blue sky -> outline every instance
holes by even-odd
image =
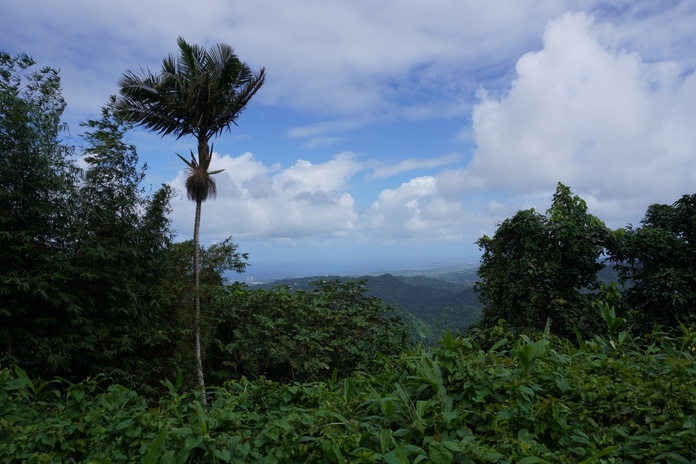
[[[254,69],[265,67],[269,78],[232,130],[216,139],[213,169],[226,169],[218,178],[218,198],[203,205],[202,239],[206,245],[231,236],[250,257],[249,278],[260,279],[335,273],[344,274],[476,263],[481,255],[474,242],[521,208],[547,209],[557,182],[562,182],[587,201],[590,211],[612,227],[638,224],[649,204],[675,202],[681,195],[695,193],[696,177],[696,1],[638,0],[468,0],[348,0],[163,1],[7,0],[0,15],[0,49],[13,54],[25,52],[42,64],[60,69],[71,137],[78,139],[80,121],[99,117],[101,106],[118,91],[117,80],[126,70],[159,69],[164,56],[176,52],[176,37],[204,46],[226,42]],[[183,192],[184,165],[175,155],[196,147],[191,139],[161,138],[138,128],[130,137],[149,168],[147,181],[153,185],[168,183]],[[180,240],[191,237],[194,205],[182,195],[173,202],[172,220]]]

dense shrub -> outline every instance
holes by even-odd
[[[579,350],[566,341],[547,335],[537,338],[502,339],[488,350],[479,349],[472,339],[444,336],[439,349],[413,351],[373,374],[357,374],[340,381],[334,378],[322,383],[279,384],[262,378],[251,381],[244,378],[213,390],[208,407],[202,407],[197,393],[181,393],[172,383],[156,407],[150,407],[135,392],[113,385],[103,390],[94,381],[71,385],[34,384],[18,370],[16,377],[4,370],[0,375],[0,462],[200,462],[290,462],[487,463],[694,462],[696,456],[696,366],[693,355],[696,339],[690,330],[676,338],[655,334],[644,342],[617,330],[619,318],[606,317],[613,334],[581,341]]]
[[[625,304],[636,329],[650,332],[655,324],[666,330],[679,330],[679,322],[694,321],[696,317],[696,234],[696,195],[684,195],[672,205],[653,204],[648,209],[640,227],[620,229],[613,234],[609,246],[610,259],[615,263],[621,279],[627,286],[624,295]]]
[[[315,282],[314,289],[293,291],[288,287],[276,287],[272,289],[255,289],[239,284],[230,288],[217,324],[213,345],[209,350],[207,363],[211,379],[224,380],[245,376],[253,378],[261,376],[277,381],[303,381],[329,378],[335,369],[343,377],[357,370],[367,370],[382,362],[384,356],[398,356],[407,346],[407,328],[394,314],[392,309],[374,296],[369,296],[363,281],[333,281]]]

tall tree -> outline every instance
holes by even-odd
[[[589,291],[598,287],[597,273],[603,266],[599,261],[609,233],[603,222],[588,213],[586,203],[571,192],[569,187],[559,183],[551,206],[546,215],[540,214],[532,209],[519,212],[501,223],[493,237],[484,236],[477,242],[483,253],[479,274],[482,280],[475,287],[483,304],[483,324],[493,327],[501,317],[518,329],[528,328],[543,329],[548,318],[552,320],[552,330],[561,335],[571,336],[574,325],[589,331],[594,321],[594,317],[588,317],[588,309],[591,298]]]
[[[75,263],[80,270],[80,285],[75,289],[90,320],[81,341],[86,348],[81,357],[88,375],[102,371],[118,382],[132,386],[158,382],[156,365],[163,363],[160,356],[147,357],[155,349],[169,342],[161,326],[171,318],[162,302],[163,284],[169,272],[165,265],[171,235],[167,215],[171,189],[166,185],[150,197],[142,186],[146,168],[140,167],[136,148],[124,140],[131,127],[114,117],[115,96],[103,106],[101,119],[86,121],[84,160],[87,166],[80,192],[79,238],[76,244]]]
[[[62,369],[70,363],[70,352],[78,342],[59,338],[54,335],[68,325],[67,321],[80,314],[81,309],[70,291],[70,281],[74,274],[71,260],[74,232],[78,170],[72,160],[72,149],[61,140],[61,116],[66,105],[62,97],[58,72],[50,67],[35,68],[35,62],[25,54],[14,57],[0,51],[0,345],[0,361],[3,365],[19,362],[34,373]]]
[[[609,255],[619,273],[620,279],[627,285],[624,291],[624,299],[636,328],[645,331],[650,331],[656,324],[667,330],[679,330],[679,322],[693,324],[696,320],[696,237],[696,194],[683,196],[672,205],[654,204],[649,207],[641,223],[643,227],[619,229],[613,234],[609,249]]]
[[[146,127],[162,135],[174,135],[178,138],[189,135],[195,137],[197,142],[197,156],[191,151],[190,161],[178,155],[188,167],[186,186],[188,198],[196,203],[193,240],[194,291],[193,297],[196,326],[196,361],[199,387],[205,388],[200,338],[200,243],[199,234],[202,202],[216,195],[216,185],[212,175],[222,171],[211,171],[212,149],[210,140],[235,124],[238,117],[266,79],[264,68],[255,73],[235,55],[233,48],[225,44],[218,44],[208,49],[189,44],[181,36],[177,42],[179,49],[179,56],[171,55],[164,59],[160,73],[156,74],[146,71],[138,74],[128,70],[119,80],[120,96],[117,102],[118,115],[126,121]]]

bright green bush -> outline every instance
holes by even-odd
[[[312,291],[301,290],[293,291],[288,287],[275,287],[271,289],[255,289],[239,284],[230,287],[215,329],[213,344],[208,351],[207,364],[210,379],[220,382],[245,376],[250,378],[263,377],[279,381],[326,380],[336,370],[342,378],[357,370],[370,370],[383,361],[384,356],[392,357],[400,355],[408,344],[407,328],[394,313],[393,309],[377,298],[367,294],[368,290],[363,281],[333,281],[315,282]]]
[[[335,462],[438,463],[565,463],[694,462],[696,458],[696,365],[694,361],[694,338],[688,330],[679,338],[655,334],[645,342],[615,330],[611,335],[578,342],[580,347],[554,337],[504,339],[487,350],[479,349],[471,338],[454,338],[447,333],[437,349],[412,351],[379,372],[319,383],[280,384],[263,379],[234,381],[211,391],[211,401],[204,409],[196,393],[180,393],[177,386],[167,382],[168,392],[157,405],[149,405],[134,392],[115,385],[104,389],[96,383],[34,385],[21,371],[0,373],[0,462],[134,462],[331,463]],[[606,310],[606,322],[616,330],[621,322]]]

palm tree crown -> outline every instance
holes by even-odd
[[[198,159],[191,152],[191,161],[179,156],[190,167],[186,185],[190,200],[203,201],[215,193],[215,182],[210,176],[220,171],[209,172],[212,150],[208,144],[209,140],[230,128],[265,81],[265,71],[262,67],[257,73],[253,73],[247,65],[239,60],[231,46],[224,44],[218,44],[206,49],[186,42],[183,38],[179,37],[177,42],[180,54],[176,56],[170,55],[163,60],[161,72],[153,75],[149,70],[139,75],[129,70],[119,79],[120,95],[117,104],[117,115],[128,122],[144,126],[161,135],[174,135],[178,138],[187,135],[193,135],[198,141]]]

